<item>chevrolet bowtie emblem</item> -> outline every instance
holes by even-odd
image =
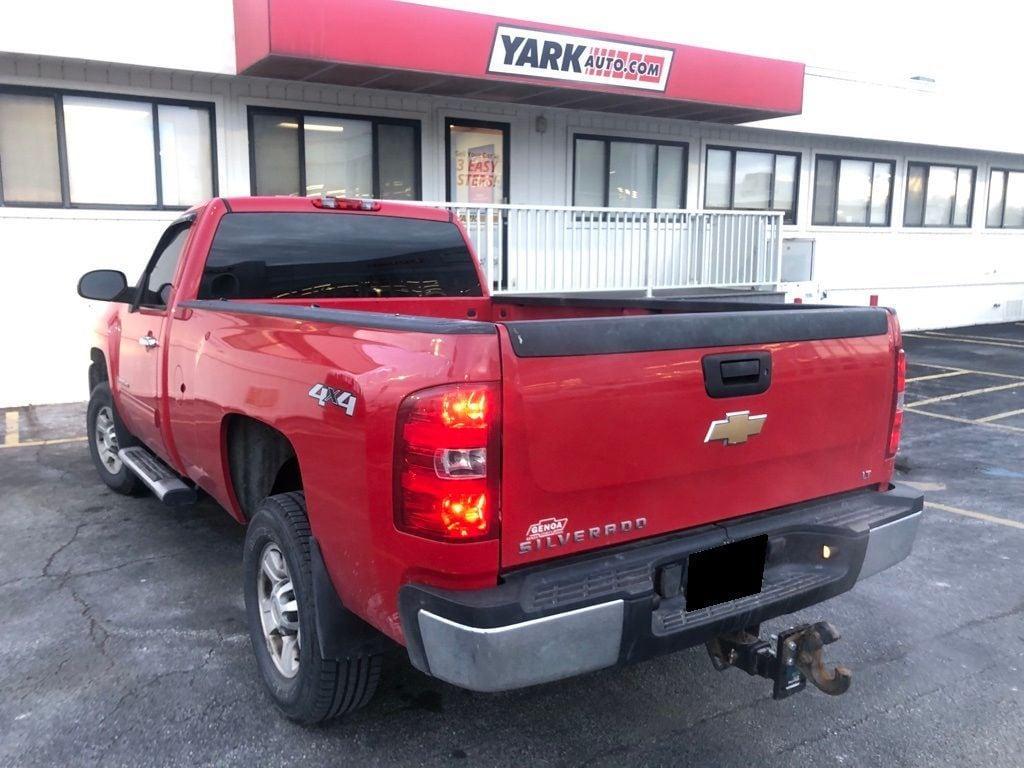
[[[745,443],[749,437],[761,433],[768,414],[752,415],[748,411],[729,412],[724,419],[712,421],[707,432],[704,442],[722,441],[727,445],[733,445]]]

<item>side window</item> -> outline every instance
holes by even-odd
[[[188,225],[174,224],[161,239],[162,249],[155,253],[148,271],[143,277],[143,290],[139,302],[141,306],[162,308],[166,306],[170,288],[189,229]],[[176,228],[177,232],[171,232]]]

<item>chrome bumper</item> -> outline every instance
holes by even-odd
[[[716,636],[814,605],[849,590],[856,582],[897,564],[910,554],[922,514],[922,497],[902,489],[887,493],[805,505],[791,514],[730,524],[728,532],[711,528],[630,551],[545,566],[510,575],[500,587],[468,594],[407,585],[400,595],[400,608],[412,664],[428,674],[465,689],[487,692],[510,690],[548,682],[701,644]],[[670,599],[657,594],[657,571],[667,563],[685,562],[691,552],[765,532],[778,546],[771,547],[761,593],[687,613],[682,595]],[[823,542],[837,548],[828,561],[819,559]],[[556,603],[551,596],[559,591],[579,596]],[[576,607],[583,600],[593,604]]]
[[[919,511],[874,528],[870,529],[868,545],[863,564],[858,577],[858,581],[867,578],[900,562],[910,554],[916,537],[922,513]]]
[[[480,628],[463,625],[423,610],[419,611],[418,622],[431,675],[456,685],[472,690],[490,692],[514,689],[557,680],[614,665],[618,658],[622,639],[624,604],[621,599],[609,602],[497,628]]]

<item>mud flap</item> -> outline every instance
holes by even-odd
[[[346,660],[370,656],[383,652],[393,645],[387,637],[350,611],[342,603],[328,574],[317,540],[310,538],[310,562],[315,610],[315,619],[320,652],[323,657],[338,660]]]

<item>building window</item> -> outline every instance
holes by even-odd
[[[401,200],[420,200],[420,127],[418,122],[370,117],[355,117],[264,108],[249,108],[251,193],[261,195],[328,196]]]
[[[910,162],[908,166],[906,201],[904,215],[904,227],[971,227],[975,168]]]
[[[986,226],[992,228],[1024,228],[1024,172],[993,169],[990,176],[988,208]]]
[[[892,192],[895,167],[895,162],[855,158],[819,155],[816,159],[812,224],[830,226],[890,226]]]
[[[184,208],[216,195],[216,161],[213,142],[214,120],[212,104],[131,98],[115,95],[23,88],[0,88],[0,204],[38,206],[89,207]]]
[[[688,144],[680,143],[617,139],[605,137],[576,135],[575,140],[573,201],[575,206],[680,209],[685,207]]]
[[[705,207],[712,209],[757,210],[783,211],[785,224],[795,224],[796,216],[800,155],[795,153],[715,147],[708,147],[707,154],[705,188]]]

